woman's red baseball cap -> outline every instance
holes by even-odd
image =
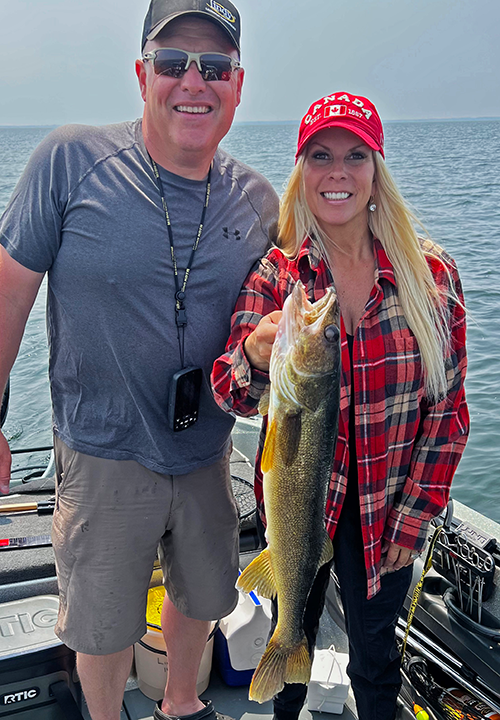
[[[367,98],[343,92],[339,92],[326,96],[313,103],[302,120],[299,131],[296,160],[304,147],[315,134],[321,130],[332,127],[341,127],[351,131],[361,138],[369,147],[378,152],[385,158],[384,151],[384,134],[381,120],[375,106]]]

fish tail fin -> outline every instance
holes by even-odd
[[[275,632],[266,649],[253,676],[249,691],[249,699],[262,703],[269,700],[283,689],[285,683],[297,683],[306,684],[310,681],[311,667],[311,659],[309,654],[307,640],[305,636],[298,644],[291,648],[282,647],[276,637]]]
[[[266,548],[244,569],[237,582],[237,587],[248,593],[254,589],[262,596],[271,599],[275,596],[277,592],[275,580],[270,557],[269,549]]]

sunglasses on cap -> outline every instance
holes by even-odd
[[[173,48],[159,48],[143,54],[143,60],[151,62],[155,75],[164,75],[175,78],[181,78],[194,61],[204,81],[229,81],[233,70],[240,67],[240,62],[225,54],[214,52],[193,53]]]

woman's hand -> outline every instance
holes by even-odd
[[[386,553],[386,555],[382,562],[381,575],[389,572],[393,572],[412,564],[419,554],[409,549],[393,543],[384,542],[382,549],[382,554]]]
[[[278,310],[270,313],[261,319],[254,331],[247,337],[244,343],[244,350],[248,360],[253,368],[263,371],[268,372],[272,348],[276,335],[279,321],[282,315],[282,311]]]

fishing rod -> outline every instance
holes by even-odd
[[[47,501],[35,502],[0,504],[0,514],[9,514],[23,512],[35,512],[40,515],[47,514],[52,514],[55,508],[55,497]]]
[[[11,538],[0,538],[0,551],[21,549],[29,547],[43,547],[52,545],[50,534],[42,534],[42,535]]]
[[[51,451],[53,448],[52,444],[48,446],[37,447],[35,448],[17,449],[11,450],[11,455],[26,453],[30,453],[47,451]]]

